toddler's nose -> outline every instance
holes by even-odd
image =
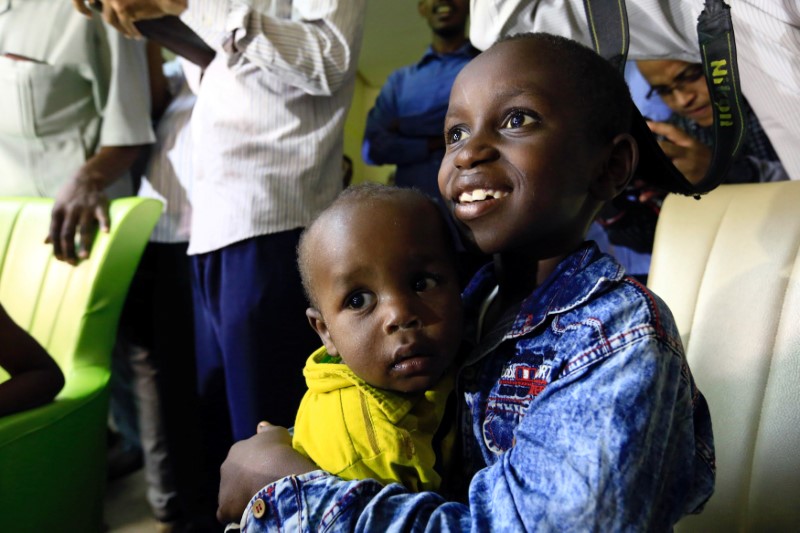
[[[386,316],[384,328],[386,333],[390,334],[400,330],[412,329],[419,328],[422,324],[420,317],[414,310],[413,305],[407,298],[396,298],[392,301],[386,303]]]

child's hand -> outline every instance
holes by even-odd
[[[220,485],[218,502],[217,519],[221,522],[239,521],[243,512],[253,495],[266,485],[284,477],[308,472],[318,469],[315,464],[292,448],[292,438],[287,429],[279,426],[274,426],[266,422],[259,422],[256,435],[233,445],[220,469]]]

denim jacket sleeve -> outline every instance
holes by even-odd
[[[513,446],[473,477],[469,490],[469,505],[448,502],[435,493],[410,493],[397,484],[383,487],[371,480],[346,482],[321,472],[285,478],[260,490],[244,514],[245,531],[370,531],[375,530],[398,531],[535,531],[568,530],[649,531],[668,530],[682,516],[699,508],[711,490],[695,490],[696,479],[713,481],[713,476],[696,476],[696,469],[709,469],[695,453],[693,410],[686,407],[704,400],[695,391],[682,353],[655,333],[647,332],[624,339],[615,350],[567,372],[547,386],[529,407],[515,431]],[[259,519],[250,511],[259,498],[267,509]],[[698,411],[707,417],[704,404]]]

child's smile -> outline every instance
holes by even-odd
[[[464,222],[485,215],[489,210],[493,209],[500,200],[508,196],[510,193],[506,191],[494,189],[476,188],[460,193],[455,204],[454,210],[458,219]]]
[[[585,133],[586,127],[585,117],[574,103],[580,96],[556,63],[544,54],[537,54],[539,45],[528,41],[506,41],[480,55],[464,68],[454,83],[445,124],[446,153],[439,174],[439,184],[443,197],[452,202],[455,217],[466,225],[475,243],[484,253],[519,252],[537,255],[541,258],[551,257],[570,251],[582,241],[595,200],[590,198],[589,185],[602,166],[599,149]]]

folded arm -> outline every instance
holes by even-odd
[[[397,104],[398,98],[395,76],[391,75],[382,89],[373,107],[368,114],[362,149],[362,156],[367,163],[375,165],[388,164],[403,165],[423,162],[427,160],[431,152],[444,149],[443,125],[446,108],[421,115],[411,116],[402,116]]]

